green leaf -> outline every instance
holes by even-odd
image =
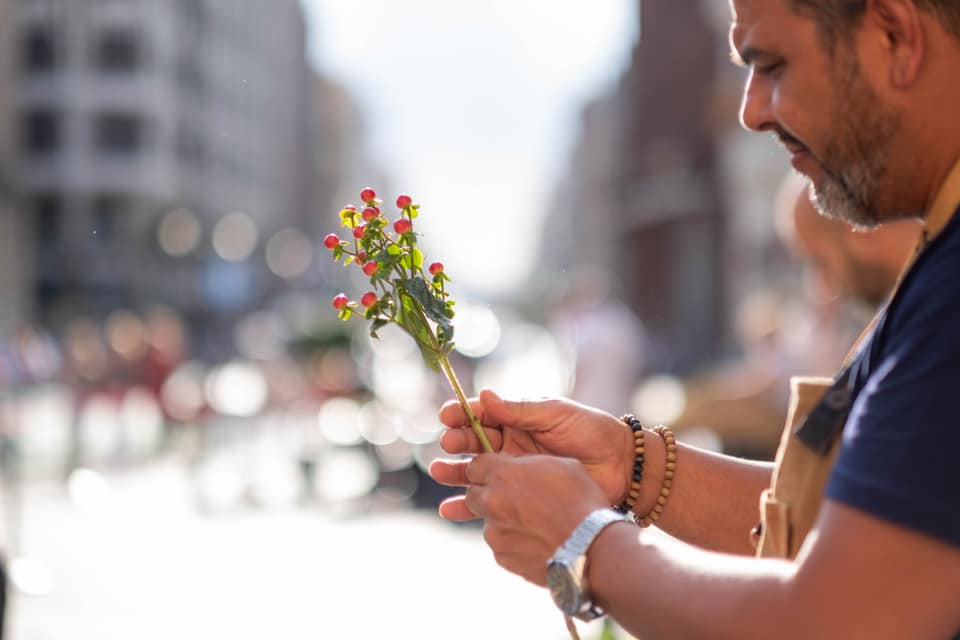
[[[339,261],[343,254],[343,247],[339,245],[334,248],[333,253],[333,257],[334,261]]]
[[[428,284],[421,278],[398,279],[398,285],[418,303],[427,317],[437,323],[439,333],[444,336],[443,342],[451,340],[453,336],[453,327],[450,322],[451,316],[445,303],[435,297],[431,291]]]
[[[413,264],[414,268],[419,269],[423,266],[424,258],[422,251],[417,248],[414,248],[412,254],[413,260]]]
[[[353,315],[353,311],[349,308],[343,308],[339,313],[339,319],[344,321],[348,321]]]
[[[353,263],[354,259],[356,259],[352,256],[350,256],[343,262],[344,266],[348,266]]]
[[[419,348],[424,362],[435,371],[440,371],[440,353],[434,350],[432,329],[424,321],[417,311],[419,304],[414,298],[401,291],[399,295],[401,304],[396,317],[397,324],[413,337]]]
[[[371,323],[370,332],[370,336],[374,338],[379,339],[377,332],[382,328],[388,324],[390,324],[388,320],[381,318],[377,318]]]

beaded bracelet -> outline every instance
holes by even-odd
[[[657,521],[662,514],[665,505],[671,493],[676,468],[677,452],[676,438],[674,432],[663,425],[659,425],[652,430],[664,440],[666,448],[666,465],[663,483],[655,504],[650,512],[644,515],[635,513],[634,517],[637,524],[641,527],[648,527]]]
[[[628,493],[623,503],[613,508],[623,514],[633,510],[634,505],[639,495],[645,457],[644,440],[644,432],[641,424],[637,418],[631,414],[626,414],[620,418],[625,423],[632,429],[634,438],[634,464],[632,478]]]

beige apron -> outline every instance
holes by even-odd
[[[771,488],[762,493],[760,499],[760,524],[752,533],[752,541],[759,557],[794,558],[812,527],[819,513],[827,480],[840,448],[839,444],[842,428],[822,450],[815,450],[797,436],[796,431],[835,383],[830,378],[808,378],[796,377],[791,380],[791,398],[786,423],[776,456]],[[900,284],[928,243],[940,233],[950,220],[960,201],[960,161],[958,161],[945,181],[927,217],[922,234],[915,250],[905,266],[890,298],[895,296]],[[875,317],[856,343],[861,343],[877,323]],[[849,364],[856,349],[856,344],[844,362],[844,369]]]
[[[791,379],[791,399],[786,424],[778,450],[770,489],[763,492],[760,499],[760,513],[759,540],[755,540],[758,556],[788,558],[795,557],[803,540],[813,525],[818,513],[827,478],[840,448],[835,443],[828,455],[822,456],[810,449],[795,436],[794,430],[820,400],[823,395],[834,383],[830,378],[795,378]]]

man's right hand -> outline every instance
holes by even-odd
[[[478,399],[471,400],[471,407],[483,426],[494,451],[509,455],[545,454],[576,459],[581,462],[612,504],[621,503],[629,489],[634,459],[632,430],[611,414],[564,399],[547,399],[517,402],[504,400],[491,390],[482,390]],[[453,400],[441,407],[439,418],[448,429],[439,440],[443,449],[450,454],[482,453],[478,438],[471,429],[461,406]],[[435,460],[430,467],[430,474],[437,482],[452,486],[468,486],[465,471],[466,461]],[[475,517],[466,507],[462,499],[454,498],[441,505],[441,513],[448,520],[469,520]]]

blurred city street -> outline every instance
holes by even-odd
[[[21,566],[21,581],[46,595],[14,595],[9,638],[23,640],[198,638],[424,638],[564,638],[564,624],[546,593],[499,569],[482,543],[479,528],[450,526],[430,511],[376,507],[367,515],[337,516],[321,509],[297,508],[270,511],[239,508],[233,512],[206,516],[190,506],[191,489],[186,468],[176,459],[162,459],[136,470],[108,474],[102,502],[93,513],[78,506],[61,486],[51,483],[31,486],[25,493],[24,554],[50,571]]]

